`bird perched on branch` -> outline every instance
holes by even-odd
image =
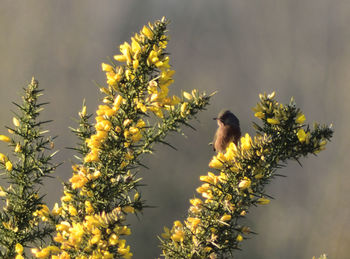
[[[228,110],[224,110],[219,113],[217,118],[213,119],[217,121],[218,127],[218,128],[214,137],[213,143],[213,147],[214,151],[221,152],[225,152],[226,149],[230,142],[232,142],[232,141],[237,145],[238,142],[241,136],[241,132],[238,118],[232,113]]]

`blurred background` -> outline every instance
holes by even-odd
[[[335,131],[334,139],[318,157],[311,156],[303,161],[303,168],[293,161],[279,172],[289,177],[275,179],[268,187],[268,193],[277,198],[268,205],[251,210],[247,218],[254,231],[260,233],[243,242],[242,251],[237,251],[234,258],[273,258],[309,258],[325,253],[331,258],[349,258],[350,228],[349,119],[350,105],[350,2],[338,0],[251,0],[224,0],[220,1],[204,0],[170,0],[134,1],[110,0],[100,1],[86,0],[34,1],[2,0],[0,4],[0,133],[6,133],[5,125],[10,125],[12,120],[13,101],[20,101],[21,88],[26,86],[34,75],[45,90],[44,100],[51,103],[42,114],[43,119],[55,119],[49,126],[52,135],[59,135],[55,145],[60,152],[56,160],[66,162],[57,170],[56,179],[47,180],[42,191],[51,207],[62,195],[60,182],[70,179],[73,153],[64,147],[74,146],[76,139],[67,127],[76,125],[74,121],[85,97],[90,113],[94,112],[101,97],[94,81],[104,85],[105,77],[99,66],[119,51],[119,45],[126,41],[146,23],[165,16],[172,21],[169,27],[171,62],[176,72],[172,93],[177,94],[195,88],[208,93],[218,90],[207,111],[203,112],[192,124],[197,130],[184,129],[185,137],[176,134],[169,137],[168,141],[178,147],[178,152],[160,145],[154,155],[145,157],[145,162],[151,169],[143,172],[143,183],[148,184],[142,190],[142,195],[154,208],[145,210],[141,219],[130,217],[133,235],[128,240],[136,259],[159,257],[158,238],[164,226],[171,226],[175,219],[184,220],[189,204],[188,199],[195,195],[195,188],[200,185],[199,176],[207,173],[209,161],[213,154],[212,149],[208,146],[216,129],[216,124],[212,119],[222,108],[228,108],[238,116],[241,122],[242,131],[252,133],[253,113],[251,109],[257,102],[259,93],[276,91],[278,100],[285,103],[293,96],[306,115],[307,122],[333,123]],[[4,152],[7,146],[1,143],[0,147]]]

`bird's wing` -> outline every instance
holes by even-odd
[[[213,150],[216,151],[215,146],[216,141],[217,137],[217,135],[218,131],[217,130],[214,136],[212,144],[213,146]]]

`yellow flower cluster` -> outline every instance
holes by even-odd
[[[111,89],[123,91],[131,84],[134,89],[139,88],[139,94],[133,99],[136,108],[145,113],[149,110],[159,117],[163,119],[163,108],[170,109],[180,102],[180,98],[176,96],[168,97],[168,88],[174,81],[172,78],[176,71],[170,69],[169,60],[169,56],[163,54],[168,42],[167,36],[163,35],[156,39],[156,34],[157,26],[149,23],[148,26],[144,26],[140,32],[135,34],[131,39],[131,44],[124,42],[120,47],[121,54],[115,55],[114,59],[120,62],[126,63],[126,66],[117,67],[108,64],[102,63],[102,70],[106,72],[107,83]],[[140,80],[139,75],[141,71],[151,70],[159,70],[159,76],[148,78],[141,78],[142,82],[138,82],[136,87],[134,83],[136,79]],[[141,85],[146,85],[146,89],[141,87]],[[104,92],[108,93],[111,91],[107,90]]]
[[[101,172],[97,170],[93,171],[89,169],[89,168],[82,165],[73,165],[72,168],[74,172],[72,178],[69,180],[72,184],[72,188],[75,189],[79,189],[84,187],[87,182],[96,180],[97,179],[101,176]]]
[[[24,259],[23,254],[23,250],[24,250],[22,245],[19,243],[17,243],[15,247],[16,256],[15,259]]]
[[[13,165],[11,161],[9,160],[7,156],[1,153],[0,154],[0,163],[1,163],[6,167],[4,168],[8,171],[11,171],[13,169]]]
[[[9,160],[7,156],[1,153],[0,154],[0,163],[1,163],[6,167],[4,168],[8,171],[11,171],[13,169],[13,165],[11,161]],[[9,143],[11,142],[11,138],[8,138],[10,137],[4,135],[0,135],[0,141],[7,142],[5,143]]]
[[[41,208],[40,209],[35,211],[34,213],[33,211],[33,216],[38,217],[43,221],[48,221],[49,219],[50,211],[48,207],[44,204],[40,205]]]
[[[130,119],[126,119],[123,123],[123,129],[124,127],[123,135],[125,139],[124,145],[125,147],[129,147],[130,145],[135,143],[141,140],[142,136],[142,132],[144,131],[146,124],[142,119],[140,119],[135,123],[131,120]],[[132,159],[133,158],[132,154],[126,154],[126,161],[128,161]],[[116,130],[120,131],[120,127]]]
[[[225,153],[220,152],[215,156],[212,159],[209,164],[209,167],[216,169],[222,170],[219,176],[214,175],[213,173],[209,172],[207,176],[200,176],[200,181],[207,182],[197,189],[197,192],[201,194],[206,199],[212,196],[213,187],[217,186],[219,191],[222,187],[217,183],[225,183],[229,177],[229,175],[225,173],[223,169],[229,169],[230,174],[236,174],[244,168],[241,162],[242,157],[249,158],[253,156],[257,156],[260,158],[256,168],[250,168],[252,176],[256,179],[259,179],[263,177],[261,173],[263,169],[262,169],[265,163],[265,157],[263,154],[268,150],[264,150],[262,144],[259,149],[259,143],[270,141],[264,137],[256,136],[253,141],[249,134],[245,134],[241,139],[238,148],[232,141],[228,146]],[[247,189],[250,193],[252,191],[250,188],[253,180],[244,175],[238,183],[237,190],[243,191]],[[229,195],[225,201],[229,208],[234,208],[234,205],[229,202],[232,198]],[[220,191],[217,195],[221,195]],[[209,202],[207,199],[206,203]]]
[[[84,162],[95,162],[99,161],[99,154],[101,146],[108,136],[108,132],[115,129],[112,128],[112,124],[110,120],[111,117],[116,114],[120,107],[122,103],[123,99],[120,95],[118,95],[111,106],[107,105],[100,105],[95,113],[97,114],[96,118],[95,130],[96,128],[96,133],[92,135],[89,139],[86,140],[87,144],[91,151],[84,157]]]
[[[290,105],[286,106],[283,105],[274,100],[275,92],[269,95],[263,94],[260,95],[261,102],[258,103],[257,106],[253,108],[256,117],[261,119],[269,124],[273,126],[276,125],[280,127],[284,126],[281,124],[292,123],[289,121],[290,112],[292,111],[293,124],[294,128],[293,131],[301,144],[309,145],[311,140],[314,146],[315,150],[313,153],[316,154],[324,149],[327,142],[325,139],[319,140],[315,138],[312,141],[311,138],[312,138],[310,129],[305,130],[302,127],[306,119],[305,115],[301,111],[295,107],[293,97]]]
[[[61,222],[55,226],[57,233],[54,240],[62,245],[60,247],[54,246],[49,246],[40,250],[38,249],[31,249],[36,258],[46,258],[50,256],[53,258],[71,258],[71,256],[65,251],[73,249],[78,249],[87,239],[87,245],[84,243],[84,252],[92,252],[92,256],[88,257],[84,256],[76,257],[79,258],[91,258],[95,259],[100,258],[114,258],[114,254],[110,251],[111,247],[117,246],[118,254],[122,257],[127,259],[132,257],[132,253],[130,251],[130,246],[126,246],[126,241],[120,237],[132,234],[130,230],[127,226],[116,225],[111,228],[108,220],[109,216],[105,214],[99,215],[95,214],[85,216],[85,219],[81,222],[74,222],[70,223],[66,221]],[[116,219],[123,220],[124,216],[121,213],[122,208],[116,208],[113,213],[118,216],[112,216]]]
[[[282,121],[286,121],[288,119],[287,114],[284,110],[284,108],[283,104],[280,104],[274,100],[276,93],[274,92],[272,93],[267,95],[265,92],[265,94],[261,94],[259,95],[260,99],[262,102],[258,103],[256,107],[253,108],[254,114],[257,118],[261,119],[266,120],[267,123],[273,125],[279,125]],[[297,120],[301,123],[303,122],[301,116],[298,116]]]
[[[222,169],[224,165],[224,163],[227,165],[232,165],[229,169],[233,172],[237,172],[241,167],[240,163],[235,159],[239,155],[243,155],[247,153],[251,147],[252,143],[252,140],[249,134],[244,134],[246,135],[242,137],[240,141],[240,148],[238,149],[236,145],[232,142],[231,142],[227,148],[225,153],[223,153],[219,152],[216,156],[213,157],[209,164],[209,167],[216,169]],[[258,140],[257,136],[255,140]]]
[[[171,235],[171,239],[176,242],[183,242],[184,240],[184,234],[185,236],[183,225],[180,221],[175,221],[173,227],[171,231],[171,233],[174,233]]]
[[[261,171],[265,162],[264,153],[268,152],[264,148],[264,143],[269,143],[269,140],[263,136],[258,136],[253,139],[247,134],[241,138],[238,147],[232,142],[227,148],[225,153],[219,153],[209,162],[209,167],[220,170],[218,175],[210,172],[206,175],[200,176],[200,180],[204,183],[195,190],[205,199],[194,198],[190,200],[191,205],[189,209],[189,215],[185,221],[185,225],[178,221],[175,221],[172,229],[164,228],[163,238],[173,241],[175,245],[184,242],[188,230],[192,239],[191,242],[197,247],[204,245],[200,235],[205,235],[207,228],[210,228],[211,235],[209,240],[211,244],[215,244],[219,232],[224,230],[218,230],[225,226],[229,226],[234,215],[244,216],[246,213],[241,199],[234,201],[232,195],[227,191],[227,186],[232,184],[233,178],[238,180],[234,188],[236,193],[244,199],[255,200],[256,204],[268,204],[269,200],[263,197],[256,199],[249,193],[253,193],[252,185],[262,177]],[[257,163],[261,168],[252,170],[252,178],[245,176],[239,176],[238,173],[245,170],[241,162],[243,158],[253,157],[253,155],[259,157],[261,162]],[[244,240],[243,234],[249,233],[248,227],[242,227],[242,230],[236,235],[235,240],[238,243]],[[207,246],[202,249],[207,253],[207,257],[214,256],[211,246]],[[208,208],[216,208],[216,212],[210,216],[214,218],[208,219],[206,215]],[[219,205],[222,209],[218,210]]]

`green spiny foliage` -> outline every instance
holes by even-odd
[[[22,104],[15,104],[19,110],[13,119],[13,127],[7,127],[11,137],[1,135],[1,140],[7,142],[12,152],[10,157],[0,153],[0,168],[4,176],[2,181],[6,181],[10,185],[6,188],[0,187],[1,202],[5,203],[0,214],[0,258],[14,258],[17,252],[18,256],[24,256],[23,247],[27,247],[40,244],[54,232],[53,218],[49,215],[49,211],[43,200],[43,197],[39,195],[40,186],[44,177],[49,177],[56,169],[58,165],[52,163],[52,159],[56,152],[51,152],[53,145],[52,138],[44,135],[49,131],[43,129],[43,125],[50,121],[39,121],[38,118],[42,110],[45,103],[38,103],[38,98],[42,95],[42,91],[38,87],[38,82],[33,78],[30,84],[24,90],[23,100]]]

